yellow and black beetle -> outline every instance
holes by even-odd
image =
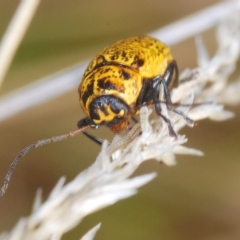
[[[183,115],[183,114],[173,109],[170,94],[171,89],[178,86],[178,69],[177,64],[172,55],[169,48],[165,44],[158,40],[147,36],[141,36],[124,39],[115,43],[101,51],[89,64],[84,74],[78,90],[80,103],[87,116],[78,122],[78,128],[90,125],[92,128],[96,128],[100,125],[105,125],[110,128],[113,132],[118,133],[127,127],[129,118],[137,112],[142,105],[151,102],[154,104],[157,113],[168,125],[170,135],[177,138],[169,119],[164,116],[161,112],[161,106],[159,101],[160,85],[163,84],[165,99],[168,109]],[[88,133],[85,132],[86,135],[97,142],[101,143]],[[192,120],[187,118],[188,122]]]
[[[165,44],[160,41],[150,37],[143,36],[141,37],[133,37],[119,41],[101,51],[90,63],[85,72],[81,83],[79,87],[79,93],[80,103],[87,116],[78,122],[79,129],[70,133],[38,141],[21,150],[10,166],[9,170],[4,180],[4,184],[0,191],[0,197],[3,196],[8,186],[12,173],[20,158],[27,154],[31,150],[46,144],[59,141],[78,134],[82,132],[97,143],[102,145],[102,140],[95,137],[84,131],[89,128],[96,128],[100,125],[105,125],[110,128],[113,132],[118,133],[127,127],[129,118],[136,113],[143,104],[154,104],[156,112],[167,123],[170,136],[177,137],[169,119],[162,114],[159,98],[160,90],[160,84],[163,85],[165,100],[168,109],[182,115],[187,122],[193,123],[193,121],[180,112],[174,109],[171,101],[170,90],[178,85],[178,71],[177,64],[172,55],[169,48]]]

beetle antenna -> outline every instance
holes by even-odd
[[[33,143],[22,150],[20,151],[11,164],[8,171],[6,176],[5,177],[3,186],[1,187],[0,194],[0,198],[4,195],[9,184],[13,171],[21,158],[26,155],[26,154],[32,150],[42,146],[46,144],[52,143],[64,140],[68,138],[69,137],[73,137],[84,131],[90,127],[90,124],[79,129],[68,133],[63,135],[55,136],[51,138],[40,140]]]
[[[215,103],[211,101],[207,102],[193,103],[189,104],[179,103],[170,103],[166,101],[162,100],[157,100],[159,101],[150,101],[144,104],[139,105],[136,109],[138,110],[143,106],[149,106],[154,104],[155,103],[162,103],[167,105],[167,104],[174,107],[184,106],[189,107],[195,107],[203,105],[211,104]]]

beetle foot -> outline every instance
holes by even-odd
[[[173,140],[178,140],[177,134],[176,133],[173,129],[172,125],[170,125],[169,127],[168,125],[169,135],[175,139]]]

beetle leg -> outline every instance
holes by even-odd
[[[189,124],[194,125],[195,123],[192,119],[188,118],[184,113],[178,110],[173,108],[173,107],[169,90],[169,87],[172,81],[173,81],[172,85],[170,86],[173,87],[173,88],[178,86],[178,68],[175,60],[173,60],[169,65],[164,76],[165,81],[162,81],[164,88],[164,92],[166,100],[168,110],[170,110],[178,114],[184,118]],[[174,71],[175,72],[174,79],[173,77]]]
[[[164,93],[166,101],[167,108],[168,110],[172,110],[173,108],[170,94],[169,90],[167,86],[167,84],[165,80],[165,79],[160,77],[161,81],[162,85],[163,83]]]
[[[166,81],[160,77],[159,77],[155,79],[154,78],[153,85],[153,99],[156,112],[163,120],[167,123],[170,136],[175,137],[173,138],[177,139],[177,135],[175,131],[174,132],[173,127],[170,120],[165,116],[162,113],[162,109],[159,100],[159,90],[158,88],[160,83]]]
[[[177,64],[175,60],[172,60],[169,64],[165,74],[164,76],[164,80],[165,79],[168,89],[171,83],[172,83],[171,89],[172,88],[176,88],[178,85],[178,69]],[[173,75],[175,73],[174,77],[173,79]]]
[[[90,132],[83,131],[82,133],[90,139],[92,140],[99,145],[102,146],[103,142],[103,140],[102,139],[95,136],[89,133]]]
[[[85,126],[89,125],[93,128],[97,128],[98,126],[99,125],[92,124],[90,118],[83,118],[85,119],[81,119],[78,123],[78,125],[77,123],[79,129]],[[101,146],[103,142],[103,140],[99,138],[98,138],[91,134],[85,131],[81,132],[90,139],[94,141],[96,143]]]
[[[144,103],[146,103],[151,100],[152,100],[152,96],[151,91],[152,93],[152,89],[151,82],[153,82],[148,80],[150,79],[145,79],[143,82],[143,87],[142,85],[141,91],[138,98],[136,103],[136,107],[144,105]]]
[[[166,100],[166,102],[168,110],[173,110],[172,102],[171,99],[170,90],[172,88],[177,87],[178,83],[178,70],[177,65],[175,60],[173,60],[169,65],[163,77],[162,84],[163,84],[164,92]],[[174,73],[174,71],[175,72],[175,76]],[[174,78],[173,77],[174,74]],[[169,88],[170,86],[170,89]]]
[[[195,121],[185,115],[183,112],[176,109],[172,109],[172,111],[178,114],[184,118],[187,123],[191,125],[195,125],[196,124]]]
[[[169,131],[170,136],[175,137],[173,138],[177,139],[177,136],[175,132],[169,119],[162,114],[161,110],[161,106],[159,100],[159,87],[160,83],[163,83],[164,89],[169,93],[165,79],[160,76],[157,76],[157,77],[153,79],[150,81],[148,81],[148,79],[145,80],[141,91],[136,104],[137,107],[146,103],[149,101],[153,100],[157,114],[167,123]],[[172,103],[171,101],[170,94],[167,95],[169,96],[166,96],[166,101],[168,104],[168,102]],[[151,83],[152,85],[149,84]]]

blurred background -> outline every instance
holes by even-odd
[[[177,156],[177,166],[167,167],[154,161],[148,161],[139,168],[136,174],[158,171],[158,177],[146,186],[142,187],[137,195],[86,217],[82,223],[66,235],[62,239],[77,239],[98,223],[103,223],[95,239],[163,239],[167,240],[204,239],[209,240],[240,239],[240,134],[239,125],[240,115],[239,106],[225,108],[236,113],[235,118],[225,122],[200,121],[194,129],[185,128],[180,132],[190,138],[186,145],[201,150],[205,153],[205,157]],[[43,0],[17,53],[0,91],[1,96],[22,86],[93,56],[104,47],[115,41],[126,37],[146,34],[179,19],[218,2],[214,0],[177,1],[149,0],[133,0],[127,1],[95,0],[69,1]],[[10,230],[21,216],[29,216],[36,191],[41,187],[45,199],[60,177],[65,174],[68,182],[94,161],[101,148],[81,134],[77,137],[36,149],[22,159],[14,173],[7,193],[0,202],[0,232]],[[53,100],[25,111],[1,123],[0,128],[0,181],[1,185],[10,164],[19,151],[34,141],[76,130],[76,122],[85,116],[79,106],[77,88],[75,90]],[[196,67],[196,50],[193,38],[171,47],[181,71],[187,67]],[[15,0],[0,0],[0,39],[6,29],[19,3]],[[214,29],[203,33],[204,41],[212,55],[216,49]],[[93,133],[99,137],[111,139],[113,135],[107,128],[102,127]]]

